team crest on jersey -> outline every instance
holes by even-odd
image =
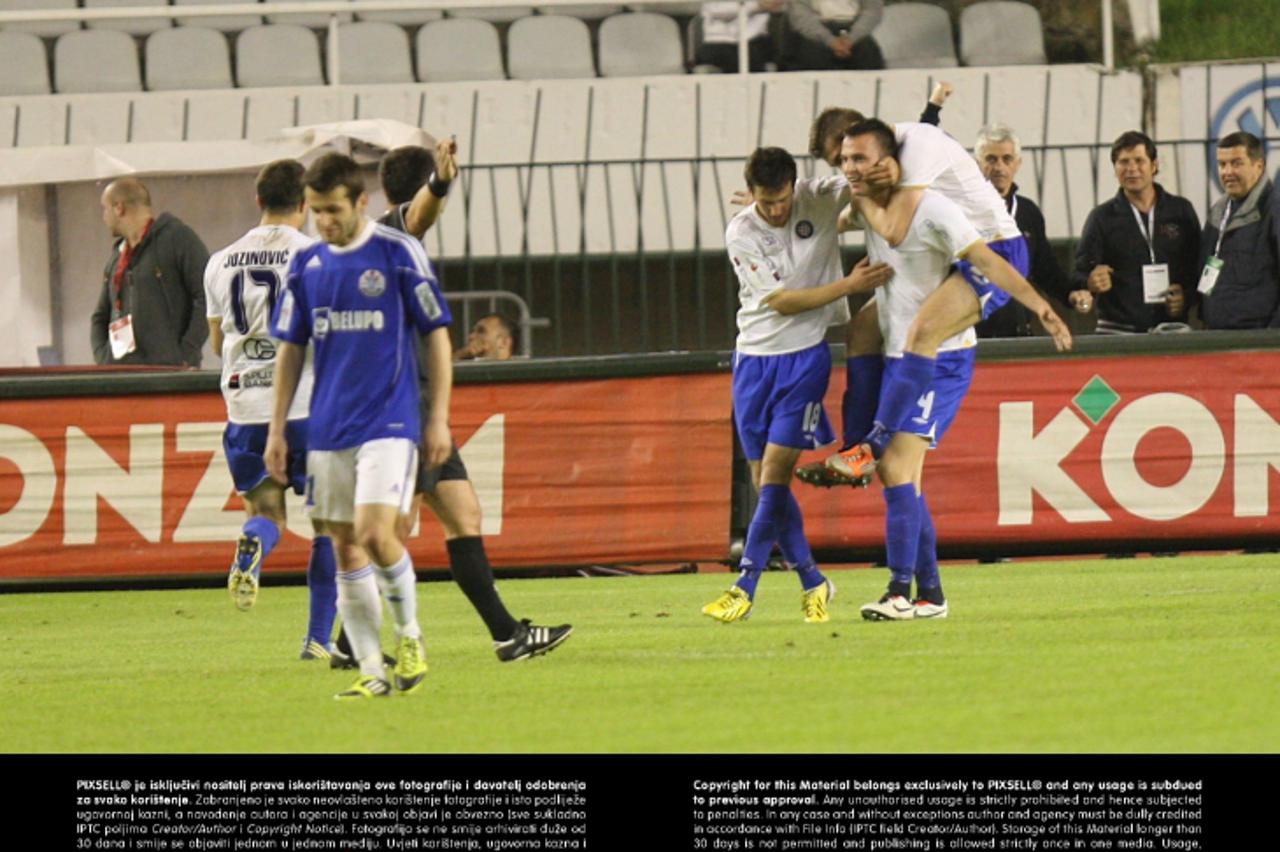
[[[386,280],[383,274],[379,270],[373,269],[367,269],[359,278],[358,285],[360,292],[366,296],[372,298],[382,295],[386,288]]]
[[[321,339],[327,336],[330,328],[329,313],[329,308],[325,307],[312,309],[312,333],[314,338]]]
[[[811,221],[807,220],[800,220],[795,227],[795,232],[796,236],[802,239],[806,239],[812,236],[814,232],[814,227]]]

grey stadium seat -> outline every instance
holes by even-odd
[[[918,2],[906,2],[887,5],[881,22],[872,35],[885,57],[886,68],[926,68],[953,67],[958,66],[950,17],[946,10],[930,4]]]
[[[144,35],[163,29],[167,29],[173,27],[173,20],[167,17],[157,17],[153,18],[120,18],[86,22],[88,29],[120,30],[135,35]],[[115,7],[165,7],[169,5],[168,0],[84,0],[84,6],[86,10]]]
[[[176,19],[179,26],[192,26],[218,30],[226,32],[243,30],[249,27],[262,24],[262,17],[258,15],[217,15],[219,16],[180,17]],[[174,6],[211,6],[236,4],[243,5],[244,0],[174,0]]]
[[[587,21],[599,20],[622,11],[623,5],[603,4],[574,4],[559,6],[537,6],[536,11],[542,15],[565,15],[578,18]]]
[[[44,44],[37,35],[26,32],[0,31],[0,56],[4,57],[5,73],[0,75],[0,96],[31,95],[49,94],[51,90]]]
[[[386,22],[358,22],[340,26],[338,31],[339,79],[342,84],[414,83],[408,34],[402,27]]]
[[[81,30],[64,34],[57,39],[54,50],[55,88],[58,93],[85,93],[138,91],[142,89],[137,49],[134,39],[124,32],[113,30]]]
[[[521,18],[513,23],[507,33],[508,69],[511,78],[524,80],[539,79],[590,78],[595,76],[590,33],[585,23],[579,19],[560,15]]]
[[[690,2],[688,3],[676,3],[665,5],[660,5],[640,3],[629,3],[626,7],[629,11],[638,12],[648,12],[683,17],[700,15],[702,2]]]
[[[959,16],[960,58],[969,66],[1047,65],[1041,16],[1036,8],[1024,2],[1010,2],[1006,0],[992,0],[965,8]]]
[[[328,13],[302,13],[300,14],[270,14],[266,16],[267,23],[289,25],[320,29],[328,26],[332,15]],[[352,14],[348,12],[335,13],[339,23],[352,21]]]
[[[678,25],[672,18],[656,13],[629,13],[609,17],[601,23],[599,33],[599,62],[601,75],[605,77],[641,76],[685,73],[682,44]]]
[[[476,19],[449,19],[426,24],[419,30],[416,41],[418,79],[423,82],[441,82],[495,80],[505,79],[498,31],[492,23]]]
[[[373,21],[393,23],[405,26],[416,26],[443,18],[443,12],[435,9],[421,10],[387,11],[360,11],[359,7],[362,3],[377,2],[377,0],[352,0],[356,8],[356,18],[361,21]]]
[[[147,88],[152,91],[212,89],[231,89],[233,85],[227,40],[223,34],[213,29],[200,27],[180,27],[154,33],[147,40],[145,49]]]
[[[238,85],[242,87],[308,86],[324,84],[318,40],[314,32],[304,27],[284,24],[251,27],[239,35],[236,42],[236,74]]]
[[[80,23],[76,21],[63,22],[45,21],[43,22],[15,23],[3,25],[5,30],[16,32],[25,32],[44,37],[53,37],[74,30],[80,29]],[[77,0],[0,0],[0,11],[21,11],[37,9],[45,10],[77,9]]]
[[[501,7],[450,10],[448,15],[452,18],[469,19],[478,19],[494,23],[503,23],[515,21],[533,14],[533,6],[507,6]]]

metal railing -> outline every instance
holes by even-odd
[[[551,326],[550,320],[542,317],[533,317],[527,302],[515,293],[499,290],[476,290],[465,292],[445,292],[446,301],[459,303],[462,308],[461,322],[455,321],[454,326],[465,339],[472,325],[473,307],[476,303],[487,302],[488,308],[487,313],[498,313],[498,303],[508,304],[514,307],[515,315],[514,322],[519,328],[520,351],[516,354],[524,358],[532,358],[532,331],[536,328],[542,329]]]

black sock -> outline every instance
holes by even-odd
[[[344,626],[341,626],[338,637],[335,641],[335,648],[343,654],[349,657],[353,657],[353,652],[348,639]]]
[[[935,605],[940,606],[945,603],[945,598],[941,586],[932,588],[922,587],[918,589],[918,598]]]
[[[513,635],[518,625],[501,600],[497,592],[492,571],[484,548],[483,539],[477,536],[453,539],[446,542],[450,560],[451,575],[483,620],[495,641],[505,641]]]
[[[911,582],[904,583],[891,581],[888,586],[888,594],[891,596],[901,596],[910,600],[911,586]]]

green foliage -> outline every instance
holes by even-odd
[[[1161,0],[1161,40],[1151,51],[1153,60],[1161,62],[1182,62],[1274,57],[1280,52],[1280,21],[1274,0]]]
[[[1276,616],[1280,579],[1271,556],[1183,558],[945,566],[952,617],[934,623],[871,623],[858,620],[858,606],[881,594],[886,572],[862,569],[829,572],[839,588],[829,625],[803,624],[799,590],[793,575],[765,574],[749,622],[717,625],[697,611],[727,586],[727,574],[505,581],[503,595],[517,614],[575,624],[575,636],[548,657],[511,665],[497,664],[482,625],[451,582],[418,585],[430,672],[425,687],[410,696],[352,704],[330,698],[355,676],[296,659],[306,615],[305,589],[266,585],[254,611],[237,613],[222,590],[0,595],[0,633],[9,699],[0,712],[0,752],[1237,752],[1276,751],[1280,736],[1271,672],[1280,671]]]

